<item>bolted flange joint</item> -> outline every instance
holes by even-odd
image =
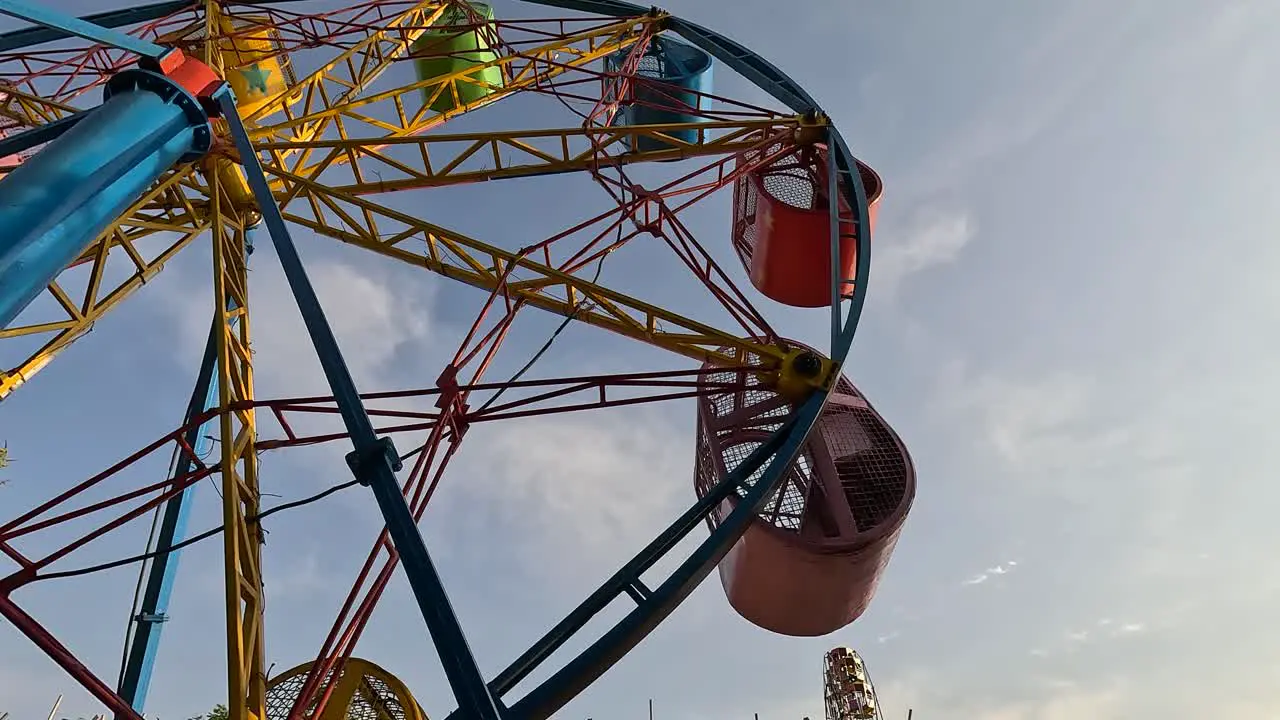
[[[393,472],[398,472],[403,469],[403,464],[391,438],[387,437],[376,438],[374,443],[362,449],[358,448],[345,455],[345,459],[359,484],[367,486],[371,485],[372,469],[375,463],[384,463],[390,467]]]

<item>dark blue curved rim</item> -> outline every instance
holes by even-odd
[[[638,606],[591,645],[509,707],[504,707],[506,717],[515,720],[543,720],[557,711],[622,658],[677,607],[717,565],[741,537],[782,480],[821,414],[829,392],[819,392],[807,400],[783,427],[587,599],[489,684],[498,701],[617,597],[625,592]],[[854,281],[856,290],[838,332],[834,334],[831,356],[838,368],[844,364],[860,319],[869,278],[871,254],[867,199],[855,159],[835,127],[828,125],[828,141],[839,183],[857,226],[857,263]],[[775,66],[734,41],[691,22],[670,17],[667,29],[702,49],[770,94],[797,114],[818,116],[822,111],[814,99]],[[699,524],[723,499],[736,492],[742,496],[735,508],[682,564],[652,591],[639,578]],[[651,9],[618,0],[524,0],[531,3],[615,17],[637,17]],[[767,470],[758,481],[747,487],[744,481],[767,461]],[[458,708],[449,720],[467,716],[466,708]],[[835,302],[832,312],[840,313],[840,303]]]

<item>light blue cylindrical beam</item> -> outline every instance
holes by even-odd
[[[129,619],[133,629],[117,693],[141,715],[144,709],[155,664],[177,571],[181,551],[176,549],[163,552],[185,540],[186,526],[197,484],[193,484],[166,502],[163,508],[154,547],[161,554],[153,558],[147,572],[147,579],[136,617]],[[210,330],[202,362],[184,420],[184,425],[190,425],[198,416],[217,405],[219,397],[217,374],[217,340],[220,329],[215,323]],[[174,466],[171,479],[181,479],[196,470],[197,459],[206,457],[212,449],[212,442],[219,416],[215,414],[205,422],[188,430],[184,439],[195,454],[181,453]],[[123,716],[116,714],[117,720],[123,720]]]
[[[105,102],[97,110],[0,180],[0,328],[6,327],[63,269],[67,267],[161,175],[180,161],[195,159],[208,150],[212,135],[207,115],[196,98],[165,76],[145,70],[127,70],[114,77],[107,85]]]

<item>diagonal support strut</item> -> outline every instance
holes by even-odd
[[[246,177],[255,198],[354,448],[346,458],[357,480],[372,489],[460,708],[470,720],[499,720],[503,716],[481,674],[442,583],[395,475],[402,466],[390,439],[377,436],[281,214],[274,200],[250,138],[239,116],[232,93],[225,86],[215,95],[243,164]]]

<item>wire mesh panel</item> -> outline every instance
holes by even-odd
[[[304,712],[304,716],[324,720],[427,720],[419,705],[403,684],[377,665],[358,658],[351,658],[340,673],[329,671],[320,688],[333,684],[333,691],[321,715],[314,715],[319,695]],[[269,683],[265,704],[267,720],[287,720],[289,713],[306,685],[310,664],[304,664],[279,675]]]
[[[822,144],[799,148],[740,176],[735,182],[733,246],[758,291],[777,302],[799,307],[820,307],[832,303],[832,236],[831,227],[827,149]],[[840,200],[839,245],[839,274],[842,279],[840,295],[848,295],[856,266],[857,228],[848,204]],[[881,180],[870,167],[859,163],[858,167],[868,198],[868,233],[874,224],[875,208],[881,192]],[[740,162],[747,164],[783,151],[781,144],[772,147],[745,154]]]
[[[731,604],[749,621],[783,634],[821,635],[854,621],[868,605],[891,554],[915,494],[914,470],[905,448],[892,429],[848,380],[841,376],[816,427],[777,490],[764,505],[754,525],[721,564],[721,577]],[[795,409],[787,400],[757,381],[741,389],[709,392],[699,400],[694,486],[700,497],[708,493],[719,477],[738,466]],[[730,513],[738,497],[733,497],[708,519],[713,526]],[[708,373],[706,383],[727,382],[735,370]]]
[[[634,70],[628,67],[632,50],[616,53],[605,60],[608,72],[631,78],[625,95],[613,95],[615,80],[607,77],[605,98],[618,104],[618,114],[613,118],[616,125],[648,125],[704,122],[711,102],[708,96],[713,86],[711,57],[698,48],[660,36],[652,39],[639,58],[634,58]],[[672,144],[642,136],[634,149],[642,151],[668,149]],[[668,135],[678,141],[688,143],[697,142],[699,129],[670,130]]]

